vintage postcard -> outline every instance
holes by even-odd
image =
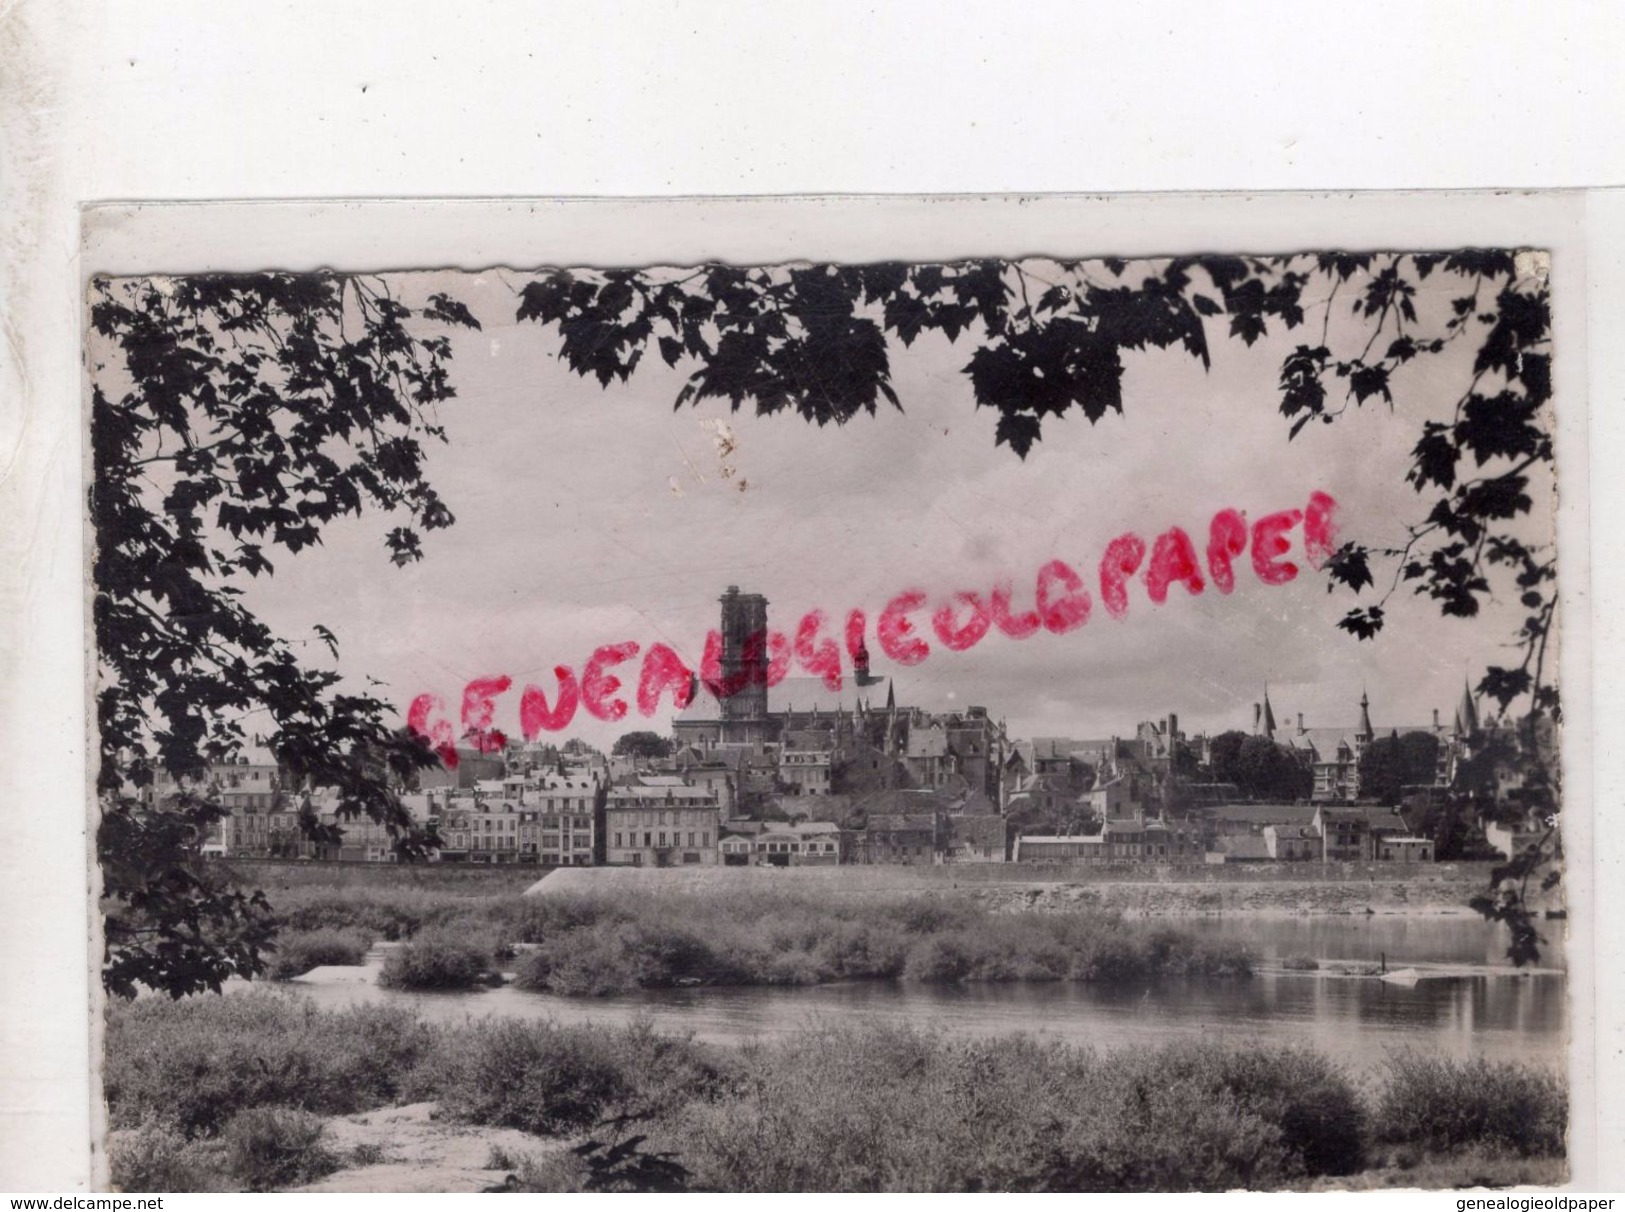
[[[1569,1178],[1570,1036],[1555,431],[1554,263],[1545,248],[1457,240],[1398,246],[1031,247],[1015,232],[1006,257],[565,260],[538,267],[93,275],[85,296],[103,1026],[108,1185],[124,1191],[1220,1191],[1561,1185]]]

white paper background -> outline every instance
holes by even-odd
[[[77,205],[95,199],[272,197],[1339,188],[1602,185],[1625,180],[1619,22],[1609,7],[1578,4],[1175,5],[1025,5],[1016,13],[928,4],[274,4],[242,7],[19,0],[0,7],[3,340],[0,344],[0,604],[0,911],[0,1190],[82,1188],[89,1172],[81,578]],[[1611,736],[1621,721],[1620,574],[1607,563],[1625,441],[1616,412],[1625,378],[1614,339],[1625,317],[1624,202],[1599,195],[1576,203],[1569,256],[1585,254],[1590,307],[1597,729],[1598,922],[1617,921],[1620,832],[1609,820],[1625,785]],[[358,220],[336,251],[311,249],[308,260],[374,265],[550,259],[544,226],[497,229],[468,214],[429,240]],[[1587,1187],[1625,1187],[1616,1010],[1599,1034],[1600,1174]],[[258,223],[234,250],[232,262],[293,264],[288,234]],[[1105,205],[1095,251],[1141,249],[1128,205]],[[1618,1006],[1620,959],[1603,928],[1595,968],[1599,1005]],[[702,254],[727,237],[743,257],[751,245],[732,221],[693,235]],[[995,229],[969,227],[966,244],[1019,253]],[[805,230],[762,236],[780,254]],[[1562,467],[1564,490],[1578,489],[1585,471]],[[1565,646],[1584,626],[1571,605]],[[1333,241],[1302,228],[1298,246]]]

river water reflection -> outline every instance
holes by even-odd
[[[710,988],[654,991],[609,998],[564,998],[506,988],[463,994],[411,994],[378,989],[375,962],[362,970],[326,969],[315,979],[291,983],[324,1007],[366,1002],[409,1004],[434,1021],[494,1014],[575,1022],[623,1023],[645,1015],[659,1028],[722,1043],[771,1038],[857,1017],[915,1024],[969,1037],[1021,1032],[1107,1048],[1152,1044],[1176,1038],[1308,1044],[1361,1068],[1379,1062],[1392,1050],[1407,1047],[1460,1057],[1477,1056],[1563,1065],[1567,1039],[1567,993],[1559,938],[1554,934],[1539,974],[1474,974],[1420,980],[1412,986],[1269,969],[1244,980],[1170,979],[1110,985],[1065,983],[975,984],[960,987],[869,981],[800,988]],[[1208,936],[1246,942],[1270,969],[1291,956],[1377,962],[1385,954],[1389,968],[1434,963],[1504,966],[1504,933],[1472,918],[1235,918],[1184,920],[1179,925]]]

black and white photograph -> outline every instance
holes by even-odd
[[[1190,247],[1154,257],[1021,244],[999,257],[322,270],[88,275],[84,303],[100,1078],[114,1191],[1168,1192],[1562,1186],[1570,1177],[1570,1011],[1557,509],[1569,472],[1557,456],[1553,259],[1541,246]]]
[[[1615,552],[1625,467],[1625,20],[1612,6],[1557,0],[944,5],[905,0],[536,2],[4,0],[0,14],[0,1183],[12,1212],[180,1212],[235,1205],[698,1196],[1023,1202],[1048,1192],[1113,1207],[1376,1202],[1436,1212],[1607,1212],[1625,1192],[1625,816],[1625,564]]]

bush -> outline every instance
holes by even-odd
[[[1232,1100],[1237,1109],[1255,1115],[1278,1131],[1280,1143],[1296,1165],[1309,1175],[1345,1175],[1358,1170],[1364,1161],[1366,1110],[1357,1090],[1341,1067],[1321,1054],[1303,1048],[1232,1048],[1209,1044],[1178,1043],[1154,1052],[1146,1062],[1144,1080],[1168,1088],[1184,1086],[1198,1103]]]
[[[222,1136],[227,1162],[234,1176],[250,1191],[271,1191],[309,1183],[339,1168],[337,1159],[322,1146],[323,1124],[319,1117],[294,1108],[258,1107],[242,1111],[227,1124]]]
[[[468,938],[448,930],[432,930],[425,932],[392,950],[386,958],[377,983],[382,987],[409,990],[462,990],[474,988],[481,983],[491,965],[493,942]]]
[[[406,1075],[430,1049],[436,1034],[408,1009],[362,1006],[330,1013],[271,989],[243,993],[172,1001],[155,999],[110,1005],[106,1025],[103,1079],[112,1128],[132,1128],[155,1122],[171,1122],[186,1138],[213,1135],[238,1111],[257,1106],[287,1105],[325,1114],[348,1114],[396,1102]]]
[[[744,1050],[744,1072],[709,1099],[692,1101],[651,1131],[648,1148],[675,1152],[700,1189],[743,1191],[1201,1190],[1279,1186],[1318,1175],[1347,1174],[1361,1165],[1364,1112],[1354,1086],[1335,1065],[1313,1053],[1293,1051],[1246,1053],[1208,1044],[1179,1044],[1142,1053],[1105,1054],[1017,1037],[985,1041],[950,1041],[914,1028],[866,1025],[823,1030]]]
[[[952,983],[965,980],[972,973],[973,959],[960,939],[952,934],[930,934],[919,939],[909,948],[904,967],[904,978],[911,981]]]
[[[362,965],[372,944],[372,938],[361,930],[324,928],[311,931],[283,931],[277,936],[267,973],[273,979],[289,979],[303,975],[316,967],[328,965]]]
[[[1443,1152],[1476,1145],[1526,1156],[1562,1156],[1566,1150],[1568,1099],[1566,1084],[1559,1075],[1524,1065],[1483,1059],[1459,1060],[1406,1051],[1390,1058],[1375,1113],[1379,1139],[1388,1142],[1412,1142]]]
[[[588,1128],[611,1116],[663,1114],[718,1087],[723,1072],[719,1058],[711,1050],[682,1039],[656,1033],[645,1024],[615,1030],[496,1018],[476,1023],[446,1039],[412,1076],[413,1097],[437,1100],[442,1115],[465,1122],[514,1128],[541,1135],[557,1135]]]
[[[597,996],[692,983],[713,984],[758,983],[814,983],[823,977],[823,970],[815,968],[798,981],[794,975],[796,960],[806,961],[805,952],[787,962],[782,953],[770,952],[747,955],[721,955],[696,932],[673,922],[605,919],[546,937],[518,965],[517,984],[523,988],[572,995]]]
[[[646,956],[641,953],[634,936],[636,929],[626,923],[604,922],[546,939],[518,960],[516,982],[520,988],[576,996],[602,996],[631,992],[653,982],[653,972]]]
[[[1317,971],[1320,967],[1319,961],[1312,957],[1304,956],[1291,956],[1282,961],[1283,968],[1290,971]]]
[[[171,1125],[159,1122],[145,1125],[138,1130],[110,1141],[108,1154],[112,1187],[117,1191],[133,1193],[162,1192],[201,1192],[222,1190],[219,1159],[210,1156],[206,1146],[187,1140],[183,1133]]]

